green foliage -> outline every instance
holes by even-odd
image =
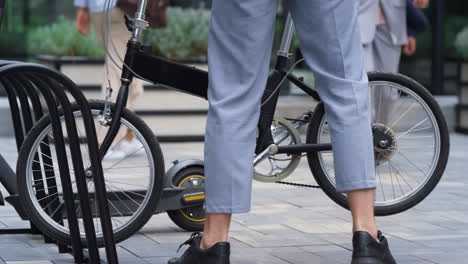
[[[185,9],[177,7],[168,8],[167,15],[167,28],[150,30],[146,31],[144,37],[144,43],[151,46],[155,54],[163,56],[173,60],[186,61],[207,61],[208,34],[210,19],[210,12],[205,9]]]
[[[456,49],[457,53],[465,59],[468,60],[468,26],[458,34],[455,40],[455,44],[454,45]]]
[[[445,42],[446,50],[449,55],[456,55],[454,52],[454,44],[458,33],[468,26],[468,17],[464,16],[452,16],[447,18],[445,26],[446,33],[445,36]]]
[[[26,44],[25,35],[24,33],[10,32],[1,32],[0,35],[0,55],[2,59],[7,58],[11,58],[21,56],[25,56],[26,52]]]
[[[96,58],[103,57],[104,53],[97,42],[93,32],[91,32],[89,37],[84,37],[76,30],[74,22],[61,17],[57,22],[50,25],[35,28],[28,33],[28,49],[31,54],[49,54],[59,56],[83,56]]]

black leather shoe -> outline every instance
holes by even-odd
[[[353,253],[352,260],[351,264],[397,264],[390,252],[387,240],[379,230],[378,234],[378,238],[380,243],[373,238],[370,234],[366,232],[354,232],[353,239]]]
[[[230,258],[230,244],[227,242],[221,242],[216,244],[212,247],[203,251],[200,247],[201,239],[202,237],[200,233],[195,233],[191,235],[190,239],[183,243],[179,248],[180,249],[184,245],[190,245],[188,249],[184,253],[181,257],[172,258],[168,262],[168,264],[230,264],[229,256]]]

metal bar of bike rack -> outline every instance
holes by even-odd
[[[113,234],[111,218],[107,202],[107,197],[101,161],[99,155],[99,150],[95,128],[94,120],[92,116],[90,107],[85,97],[75,84],[69,79],[61,74],[41,66],[34,65],[37,72],[41,70],[46,77],[61,84],[74,98],[80,107],[82,113],[85,130],[88,140],[87,144],[88,144],[91,165],[90,169],[93,174],[93,178],[95,186],[95,192],[97,199],[100,215],[102,231],[105,244],[107,259],[109,263],[116,264],[119,262],[118,261]],[[66,122],[68,113],[71,129],[75,126],[73,113],[70,108],[67,114],[65,110],[65,117]],[[79,151],[79,143],[75,127],[74,131],[71,131],[74,138],[75,146]],[[64,94],[58,94],[62,101],[68,104],[67,98]],[[80,154],[79,158],[79,162],[82,162]],[[69,106],[63,105],[64,108]],[[82,197],[87,199],[89,197]]]
[[[34,176],[35,182],[45,180],[47,184],[47,191],[50,195],[46,198],[45,193],[43,195],[38,195],[38,198],[44,199],[44,203],[50,205],[48,208],[49,213],[53,213],[52,219],[56,221],[60,224],[63,224],[63,220],[62,211],[60,209],[61,205],[58,199],[58,192],[57,183],[55,179],[55,172],[52,170],[45,170],[45,178],[41,177],[43,176],[40,170],[40,163],[33,163]],[[31,82],[22,77],[22,74],[17,74],[13,76],[20,82],[18,84],[25,89],[30,97],[35,114],[36,123],[44,115],[40,103],[40,99],[36,91]],[[48,138],[44,138],[44,144],[41,145],[41,151],[40,153],[36,153],[34,159],[39,161],[38,156],[40,154],[43,164],[53,167],[52,152],[51,152]],[[57,242],[58,250],[63,253],[68,251],[67,246],[61,242]],[[51,243],[54,241],[49,237],[44,234],[45,242],[47,243]],[[40,84],[36,83],[34,84],[36,87]],[[47,87],[43,88],[47,90]]]
[[[59,116],[58,106],[54,96],[50,90],[43,86],[37,85],[38,88],[44,97],[50,113],[53,135],[55,140],[57,159],[62,186],[65,203],[67,211],[71,240],[72,249],[75,262],[80,263],[84,262],[83,250],[80,240],[76,241],[77,240],[72,238],[80,238],[80,233],[74,204],[72,197],[73,192],[69,170],[68,161],[66,157],[66,152],[63,133]],[[35,77],[32,75],[27,75],[31,78]]]
[[[91,260],[99,260],[99,253],[97,249],[96,238],[96,234],[92,217],[92,214],[89,202],[89,198],[84,168],[76,125],[75,118],[69,101],[67,97],[57,84],[54,84],[52,80],[44,76],[40,76],[40,78],[44,83],[48,83],[49,87],[54,87],[55,94],[60,101],[65,119],[67,134],[69,138],[70,153],[72,157],[72,161],[79,198],[84,225],[85,232],[88,244],[87,244],[90,254]]]
[[[70,239],[75,262],[80,263],[84,262],[83,248],[74,201],[74,197],[72,188],[64,134],[61,123],[64,119],[72,161],[80,202],[87,244],[91,263],[100,263],[99,253],[97,249],[96,235],[86,181],[86,174],[91,173],[93,177],[102,230],[103,238],[106,251],[107,263],[117,264],[118,261],[113,234],[111,218],[107,201],[107,196],[94,122],[88,102],[82,93],[74,83],[64,75],[40,65],[4,61],[0,61],[0,82],[7,85],[7,93],[12,106],[12,118],[14,122],[18,149],[24,141],[24,134],[29,131],[32,127],[43,115],[41,98],[43,98],[48,109],[54,140],[57,163],[61,179],[66,212],[69,225]],[[85,129],[91,164],[90,168],[85,172],[75,118],[70,102],[66,93],[70,94],[77,103],[82,114]],[[35,153],[40,155],[45,154],[42,158],[51,156],[50,148],[41,148],[41,153]],[[48,189],[54,193],[58,193],[57,189]],[[18,105],[17,96],[21,104]]]
[[[22,119],[24,131],[24,136],[32,129],[33,125],[33,121],[32,114],[28,98],[25,92],[25,88],[12,76],[6,76],[4,79],[6,87],[11,87],[10,89],[14,90],[20,103],[20,107],[21,111],[20,111]],[[34,180],[38,183],[39,190],[37,193],[39,199],[46,197],[45,189],[41,186],[42,182],[38,180],[42,179],[42,175],[38,174],[36,170],[40,168],[39,163],[33,164],[34,174]],[[39,160],[37,152],[33,160]],[[43,206],[49,200],[41,200]]]
[[[18,104],[16,97],[17,92],[14,88],[9,86],[2,82],[7,94],[9,100],[10,108],[15,135],[17,150],[19,151],[27,131],[23,131],[23,124],[21,123],[20,112]],[[7,200],[14,206],[20,216],[24,219],[25,213],[21,206],[17,198],[17,187],[16,180],[12,181],[16,176],[12,169],[8,165],[9,171],[2,175],[2,182],[6,189],[10,195]],[[30,229],[16,229],[2,230],[3,233],[12,233],[16,232],[21,233],[28,232],[38,234],[40,233],[36,226],[30,221]],[[13,64],[18,64],[18,62],[0,60],[0,66],[12,65]]]
[[[16,94],[12,88],[11,90],[10,86],[9,86],[5,84],[4,80],[0,80],[0,81],[7,92],[7,94],[10,106],[10,110],[13,124],[14,131],[16,142],[17,150],[19,151],[24,140],[24,138],[23,127],[21,123],[20,112],[17,100],[16,99]]]
[[[32,128],[33,126],[33,115],[31,109],[30,101],[26,92],[26,90],[30,90],[24,87],[22,83],[17,80],[16,76],[5,76],[4,79],[4,84],[5,88],[15,92],[20,104],[22,125],[23,125],[24,131],[22,131],[24,137]],[[58,199],[54,199],[57,197],[47,197],[45,187],[42,180],[42,174],[40,171],[40,163],[33,163],[33,177],[35,181],[38,190],[36,193],[37,197],[40,201],[40,204],[44,207],[49,204],[53,207],[48,207],[48,211],[53,210],[53,208],[59,205]],[[51,238],[45,235],[44,236],[45,242],[48,243],[54,242]],[[39,160],[39,155],[40,154],[36,153],[34,159],[35,160]],[[34,225],[31,223],[32,229],[36,229]],[[41,155],[43,159],[46,155]],[[56,187],[56,184],[52,185]],[[61,217],[58,214],[57,217]]]

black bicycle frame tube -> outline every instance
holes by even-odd
[[[125,57],[125,64],[122,73],[122,85],[117,96],[115,109],[112,115],[112,121],[108,131],[100,147],[100,156],[102,160],[112,143],[120,128],[120,119],[127,102],[129,85],[134,77],[133,71],[138,75],[155,83],[162,84],[200,97],[207,98],[208,80],[208,73],[191,67],[166,60],[162,58],[146,54],[142,51],[142,47],[138,42],[129,41],[127,45],[127,51]]]
[[[270,75],[268,79],[266,88],[261,100],[262,104],[258,125],[258,134],[256,148],[255,153],[259,154],[269,146],[274,143],[273,137],[271,131],[271,125],[273,121],[274,116],[280,92],[279,86],[286,76],[287,72],[287,65],[289,61],[289,57],[278,56],[274,71]]]
[[[165,85],[181,92],[207,99],[208,87],[209,81],[208,72],[198,69],[194,67],[185,65],[159,57],[147,54],[141,50],[138,50],[134,55],[134,67],[132,68],[136,73],[144,78],[153,82],[153,83]]]
[[[288,80],[299,88],[307,94],[313,98],[317,101],[321,101],[321,99],[318,93],[304,82],[304,81],[294,75],[290,73],[289,73],[287,77]]]
[[[142,77],[156,83],[171,87],[182,92],[201,97],[207,99],[208,79],[208,72],[197,69],[193,67],[184,65],[159,57],[150,55],[141,50],[137,44],[133,46],[129,44],[126,57],[126,65],[133,65],[132,70]],[[262,97],[263,106],[262,106],[258,125],[259,133],[257,140],[256,154],[261,152],[274,142],[271,132],[271,124],[273,120],[279,96],[279,91],[278,86],[284,78],[291,82],[319,102],[320,98],[319,94],[300,79],[288,72],[288,67],[289,58],[284,56],[278,56],[275,68],[269,77],[265,91]],[[280,147],[281,153],[298,153],[331,150],[331,145],[327,144],[322,145],[318,144],[303,144],[299,145],[289,146],[285,148]],[[113,123],[119,115],[118,111],[120,106],[118,98],[115,114],[113,116]],[[134,77],[128,69],[124,69],[123,78]]]
[[[278,152],[276,153],[283,154],[298,154],[315,152],[324,151],[331,151],[332,149],[332,145],[328,143],[326,144],[298,144],[294,145],[280,146],[278,148]]]

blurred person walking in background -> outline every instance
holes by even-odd
[[[415,52],[416,46],[416,41],[414,34],[424,31],[428,29],[428,22],[423,13],[414,8],[426,8],[430,0],[357,0],[359,17],[358,18],[361,30],[361,37],[363,45],[365,57],[365,65],[367,72],[376,71],[396,73],[398,72],[402,51],[407,55],[411,55]],[[389,118],[393,112],[395,106],[394,102],[398,99],[398,91],[390,89],[373,89],[371,99],[373,102],[373,122],[388,124]],[[412,32],[413,35],[409,36],[407,32]]]
[[[103,94],[108,86],[114,89],[111,100],[115,101],[121,84],[121,69],[122,65],[117,65],[109,58],[112,57],[117,63],[121,63],[119,58],[124,58],[127,46],[127,42],[130,38],[131,34],[125,25],[124,12],[120,9],[116,7],[118,0],[75,0],[74,3],[77,8],[76,27],[81,34],[87,36],[90,31],[91,23],[95,31],[97,39],[104,50],[107,50],[106,57],[106,65],[107,69],[104,72],[102,87]],[[139,150],[142,146],[133,133],[121,129],[115,139],[112,148],[108,151],[107,158],[120,159],[132,154]],[[137,78],[134,78],[129,88],[129,94],[127,104],[127,108],[133,111],[137,101],[143,94],[143,81]],[[100,131],[99,140],[102,141],[107,131]],[[107,20],[107,12],[110,12],[109,20]],[[108,27],[110,32],[105,32]],[[106,24],[109,23],[109,28]]]

